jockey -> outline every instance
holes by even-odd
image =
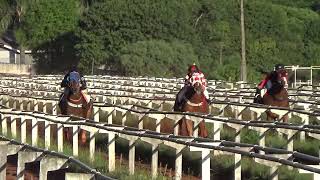
[[[193,65],[189,67],[188,72],[188,73],[185,78],[185,85],[189,85],[193,86],[196,82],[200,82],[201,83],[204,90],[203,93],[207,101],[209,102],[209,96],[206,86],[207,88],[207,82],[204,75],[194,63]]]
[[[66,104],[68,96],[70,95],[70,89],[68,85],[68,84],[73,77],[76,76],[80,77],[80,90],[82,91],[86,89],[87,88],[85,79],[84,78],[77,70],[77,68],[76,66],[72,66],[72,67],[68,73],[64,76],[64,78],[61,83],[61,87],[65,87],[63,95],[61,98],[60,102],[64,104]]]
[[[185,78],[185,86],[181,89],[177,95],[176,101],[174,107],[174,111],[181,111],[182,108],[186,101],[191,98],[189,94],[187,94],[194,84],[195,82],[199,82],[202,84],[204,91],[203,93],[208,103],[210,103],[209,96],[209,95],[206,89],[207,83],[205,78],[204,75],[195,64],[193,64],[188,68],[188,72]]]
[[[286,70],[285,69],[283,64],[278,64],[276,65],[275,65],[274,69],[275,70],[270,73],[265,75],[264,79],[260,82],[257,88],[256,96],[261,94],[261,89],[266,88],[268,93],[272,87],[274,82],[277,82],[282,85],[286,88],[288,87],[288,74]]]

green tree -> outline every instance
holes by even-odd
[[[25,12],[24,18],[21,23],[15,34],[18,40],[22,44],[24,44],[33,50],[33,54],[40,70],[48,70],[48,72],[57,72],[62,70],[66,65],[66,63],[76,63],[76,60],[74,46],[76,38],[74,37],[73,33],[78,23],[80,17],[79,10],[80,5],[78,0],[43,0],[31,5],[26,13]]]
[[[24,17],[29,8],[34,2],[33,0],[25,1],[27,0],[0,0],[1,7],[0,14],[1,12],[0,27],[0,34],[1,34],[11,28],[12,32],[19,28]],[[20,62],[16,62],[19,63],[17,64],[24,63],[25,57],[25,45],[23,42],[19,42],[20,50]]]
[[[88,67],[94,59],[96,65],[105,65],[110,66],[114,64],[119,64],[117,61],[120,55],[120,51],[125,45],[150,39],[160,39],[170,41],[177,39],[188,42],[196,41],[196,32],[193,26],[196,20],[193,13],[200,8],[199,3],[195,0],[186,1],[182,0],[164,0],[160,1],[156,0],[138,0],[134,1],[128,0],[108,0],[94,3],[89,10],[81,19],[79,28],[77,33],[80,41],[76,46],[79,52],[80,64],[84,69]]]
[[[183,43],[176,41],[171,43],[159,40],[152,40],[148,41],[141,41],[128,45],[121,49],[120,54],[121,52],[120,61],[126,75],[133,76],[143,75],[143,76],[170,77],[180,77],[185,75],[187,67],[193,63],[198,63],[197,57],[191,45]]]

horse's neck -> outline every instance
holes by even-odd
[[[203,93],[200,94],[196,93],[190,98],[190,102],[195,103],[199,103],[203,102],[204,98],[204,97]]]
[[[81,103],[83,102],[81,101],[80,100],[82,99],[82,96],[80,92],[79,93],[73,94],[72,93],[69,97],[69,100],[73,102],[74,103],[76,103],[78,100],[79,102],[78,102],[80,105],[80,101]]]

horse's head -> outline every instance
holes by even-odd
[[[200,95],[201,94],[203,93],[204,89],[201,83],[200,82],[196,82],[193,84],[194,90],[195,92]]]
[[[69,84],[68,84],[72,94],[76,94],[80,92],[80,77],[79,73],[75,72],[71,72],[69,76]]]

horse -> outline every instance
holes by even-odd
[[[266,93],[264,95],[262,99],[262,104],[267,105],[279,107],[283,107],[288,108],[289,106],[289,102],[288,93],[285,87],[285,82],[281,81],[279,82],[274,82],[270,90]],[[279,119],[279,115],[271,112],[270,110],[266,111],[267,115],[267,120],[274,120]],[[282,117],[283,121],[286,122],[288,121],[288,115],[286,115]]]
[[[191,97],[184,105],[182,109],[183,112],[195,112],[199,113],[208,114],[209,112],[209,106],[203,93],[204,90],[200,82],[196,82],[193,87],[188,90],[188,95],[186,95]],[[190,120],[184,118],[179,121],[179,135],[186,136],[193,136],[193,122]],[[200,137],[204,137],[204,138],[208,136],[208,132],[205,126],[205,122],[203,120],[199,123],[199,127],[198,136]]]
[[[59,103],[59,107],[62,114],[66,115],[70,115],[87,119],[91,118],[93,106],[93,101],[90,97],[90,96],[80,91],[80,77],[76,76],[76,78],[68,83],[68,87],[70,91],[70,94],[68,98],[67,96],[67,101],[65,105],[61,103]],[[80,130],[79,137],[80,135],[80,142],[82,145],[86,143],[86,134],[84,130]],[[65,131],[66,139],[70,141],[70,132],[69,128]],[[61,96],[62,96],[66,94],[62,94]]]

